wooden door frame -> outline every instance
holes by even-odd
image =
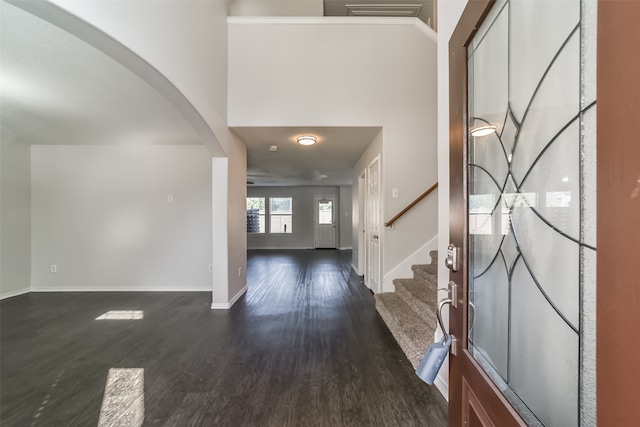
[[[597,379],[597,424],[601,426],[620,426],[637,425],[637,398],[640,393],[640,334],[637,329],[640,324],[640,263],[638,257],[640,238],[640,193],[633,197],[635,189],[640,189],[640,138],[636,129],[640,110],[640,59],[637,42],[640,37],[640,1],[598,1],[597,96],[597,330],[596,335]]]
[[[640,1],[598,0],[597,99],[597,316],[596,324],[597,378],[597,425],[634,425],[637,421],[636,401],[640,391],[639,363],[640,341],[637,327],[640,323],[640,264],[637,257],[640,240],[640,139],[634,125],[640,116],[640,57],[637,53],[637,41],[640,37],[637,24],[640,20]],[[466,47],[495,0],[469,0],[449,43],[450,90],[450,241],[457,246],[466,248],[466,177],[455,172],[466,162],[467,117],[467,78]],[[449,410],[449,426],[461,426],[463,417],[463,385],[450,380],[460,377],[463,369],[473,368],[476,364],[464,349],[456,356],[450,356]],[[463,313],[461,323],[451,307],[449,326],[451,333],[467,343],[467,313]],[[450,275],[451,280],[465,285],[458,302],[464,307],[467,301],[467,261],[466,257],[460,260],[461,270]],[[482,391],[483,396],[496,394],[504,399],[489,380]],[[484,373],[479,369],[475,386],[482,383]],[[491,405],[489,412],[503,410]]]
[[[480,25],[492,8],[496,0],[471,0],[466,6],[449,42],[450,147],[450,242],[460,248],[467,248],[467,173],[466,169],[467,159],[468,126],[466,118],[468,113],[468,97],[467,48]],[[469,352],[467,348],[468,331],[465,326],[468,320],[468,314],[465,308],[468,302],[468,260],[467,251],[463,249],[458,272],[450,272],[450,280],[462,286],[463,291],[459,293],[458,308],[450,307],[449,320],[449,331],[459,340],[456,357],[450,354],[449,365],[449,426],[460,426],[469,421],[470,404],[485,425],[492,425],[490,420],[502,420],[500,427],[515,426],[526,426],[526,424]],[[474,397],[479,394],[483,397],[482,408],[476,398],[477,405],[473,405]],[[468,373],[463,380],[462,372]]]

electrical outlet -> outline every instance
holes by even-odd
[[[392,198],[398,198],[399,196],[399,189],[397,188],[393,188],[392,191]]]
[[[210,264],[208,270],[210,271],[208,272],[213,272],[213,264]]]
[[[51,265],[50,270],[51,273],[56,273],[57,271],[57,265],[53,264],[55,265]]]

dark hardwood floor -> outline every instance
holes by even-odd
[[[248,292],[229,311],[211,311],[209,293],[33,293],[0,302],[0,411],[1,426],[97,426],[109,368],[144,368],[144,426],[446,426],[446,401],[436,389],[421,382],[374,308],[373,295],[350,270],[351,251],[319,250],[315,251],[250,251],[248,262]],[[143,320],[94,320],[108,310],[144,310]]]

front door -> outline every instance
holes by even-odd
[[[315,248],[336,248],[336,196],[315,196]]]
[[[451,243],[458,248],[458,262],[453,264],[450,279],[462,288],[460,305],[450,310],[450,331],[455,338],[450,361],[450,426],[547,426],[576,427],[595,416],[595,330],[588,326],[595,320],[595,190],[596,186],[595,85],[595,2],[586,0],[546,1],[469,1],[450,42],[450,113]]]

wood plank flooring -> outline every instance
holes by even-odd
[[[376,311],[372,294],[351,271],[351,251],[318,250],[314,251],[250,251],[248,261],[248,292],[228,311],[211,311],[209,293],[32,293],[0,302],[0,419],[2,426],[97,426],[109,368],[144,368],[144,426],[446,426],[446,402],[436,389],[421,382]],[[94,320],[108,310],[144,310],[143,320]]]

